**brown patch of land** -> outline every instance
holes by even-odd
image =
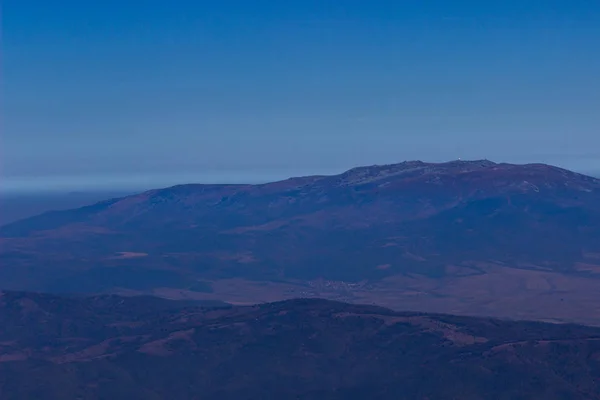
[[[210,253],[210,255],[220,260],[227,261],[234,261],[242,264],[256,262],[257,260],[252,252],[230,253],[221,252],[219,253]]]
[[[575,266],[574,266],[577,271],[582,271],[591,272],[596,274],[600,274],[600,266],[599,264],[581,263],[575,263]]]
[[[173,353],[169,347],[170,343],[176,341],[184,341],[194,346],[194,344],[191,338],[195,331],[193,328],[188,330],[182,331],[173,332],[167,337],[163,339],[157,340],[144,344],[138,351],[144,353],[151,355],[160,356],[167,356]]]
[[[25,353],[19,352],[15,352],[17,353],[4,354],[0,354],[0,363],[9,362],[19,361],[23,361],[28,359],[28,355]]]
[[[306,282],[295,281],[281,282],[261,282],[242,279],[223,279],[212,282],[212,293],[203,293],[163,288],[154,290],[152,294],[172,299],[190,299],[219,300],[238,305],[262,303],[295,298],[320,298],[357,303],[378,305],[398,310],[444,313],[554,322],[572,322],[600,326],[600,281],[586,277],[567,275],[546,271],[509,268],[493,264],[482,264],[450,267],[471,271],[476,267],[481,273],[468,275],[433,278],[417,275],[398,275],[373,283],[356,283],[322,280]]]
[[[284,220],[285,221],[278,221],[270,222],[265,224],[253,226],[245,226],[225,231],[223,233],[236,234],[240,234],[249,232],[260,231],[266,231],[279,228],[284,226],[289,222]]]
[[[478,343],[485,343],[489,340],[485,338],[467,334],[463,332],[455,325],[443,322],[424,316],[405,316],[383,315],[363,314],[343,312],[335,314],[332,317],[341,318],[374,318],[381,319],[384,323],[384,327],[391,326],[400,323],[405,323],[423,328],[427,332],[434,332],[439,333],[445,338],[457,345],[472,345]]]
[[[134,258],[147,257],[148,255],[147,253],[139,252],[119,252],[117,256],[111,257],[113,259],[129,259]]]
[[[586,252],[585,254],[584,252],[584,257],[590,259],[600,260],[600,253],[590,252]]]
[[[111,229],[101,226],[87,225],[83,223],[74,223],[56,229],[46,230],[41,230],[34,233],[34,237],[39,238],[68,238],[78,240],[83,240],[88,235],[107,235],[115,232]]]
[[[85,349],[80,351],[68,354],[62,355],[53,359],[54,362],[59,363],[66,363],[85,360],[88,360],[104,356],[106,355],[110,348],[112,340],[105,340],[100,343],[92,345]]]
[[[423,257],[409,252],[405,252],[403,255],[405,258],[417,261],[425,261],[427,260]]]

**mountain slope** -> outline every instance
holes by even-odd
[[[162,288],[185,291],[189,296],[203,296],[215,290],[216,282],[233,279],[302,284],[320,279],[356,284],[367,281],[373,285],[395,277],[437,279],[488,274],[490,268],[510,268],[594,279],[600,277],[600,180],[543,164],[511,165],[482,160],[435,164],[416,161],[390,165],[355,168],[337,176],[312,176],[259,185],[183,185],[107,201],[74,210],[48,213],[0,228],[0,281],[3,288],[54,291],[96,292],[122,290],[149,292]],[[574,293],[572,281],[567,281],[568,293]],[[291,297],[280,293],[272,299]],[[243,301],[259,301],[250,295]],[[596,301],[588,296],[585,301]]]
[[[595,399],[600,398],[600,329],[571,325],[559,325],[396,312],[377,307],[353,305],[321,300],[297,300],[247,307],[204,309],[147,298],[119,298],[114,296],[78,299],[25,293],[7,292],[0,296],[0,396],[4,399],[38,398],[123,399],[249,399],[264,398],[353,399]]]

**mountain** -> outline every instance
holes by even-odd
[[[315,299],[302,299],[252,306],[220,308],[200,308],[159,299],[104,296],[85,298],[69,298],[21,292],[5,292],[0,297],[0,395],[4,400],[33,398],[42,400],[63,399],[247,399],[497,399],[600,399],[600,328],[399,312],[373,306],[353,305]]]
[[[150,293],[172,297],[210,298],[241,302],[270,301],[297,296],[322,296],[350,301],[373,302],[396,308],[415,308],[436,311],[512,316],[557,319],[600,324],[600,297],[595,289],[600,282],[600,180],[551,166],[540,164],[517,165],[480,161],[451,161],[437,164],[413,161],[390,165],[355,168],[336,176],[312,176],[259,185],[182,185],[109,200],[77,209],[47,213],[0,227],[0,281],[3,288],[60,292],[95,292]]]
[[[65,210],[83,206],[109,198],[126,196],[134,192],[114,191],[57,192],[53,191],[26,192],[22,193],[18,192],[14,193],[8,192],[4,192],[0,190],[0,226],[43,213],[52,210]]]

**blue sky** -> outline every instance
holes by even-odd
[[[547,162],[582,171],[600,171],[600,1],[492,1],[339,1],[225,1],[116,1],[4,0],[3,7],[2,67],[3,71],[2,170],[1,188],[66,187],[156,186],[193,181],[263,181],[295,175],[338,172],[357,165],[389,163],[415,159],[434,161],[467,158],[514,162]]]

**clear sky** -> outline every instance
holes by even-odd
[[[221,0],[217,1],[149,0],[3,0],[2,13],[2,188],[11,189],[29,187],[156,186],[193,181],[263,181],[295,175],[338,172],[353,166],[414,160],[441,161],[459,158],[515,162],[547,162],[582,171],[600,171],[600,0],[505,0],[467,1],[367,0]]]

